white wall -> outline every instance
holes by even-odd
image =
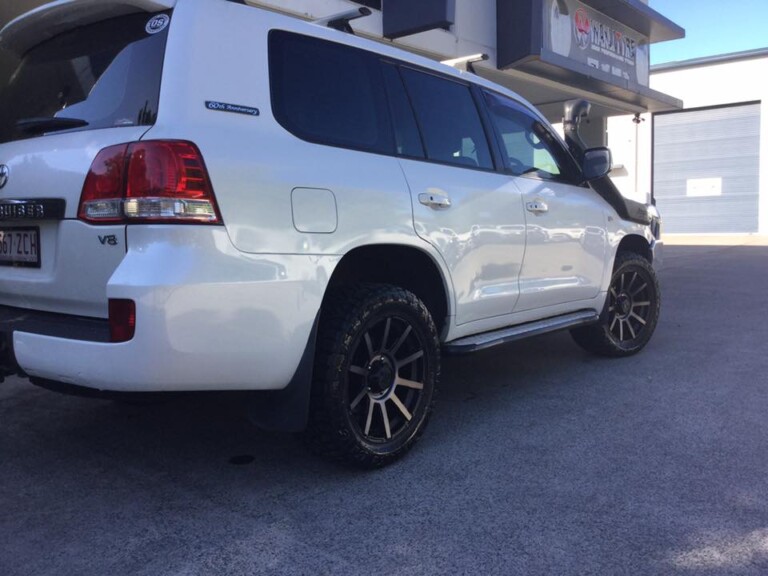
[[[433,30],[413,35],[396,40],[394,44],[421,52],[426,55],[440,60],[480,53],[487,53],[491,60],[486,64],[495,68],[496,56],[496,0],[475,0],[467,1],[457,0],[456,5],[455,25],[448,31],[442,30]],[[248,0],[249,4],[263,6],[311,19],[319,18],[361,6],[345,0]],[[382,36],[382,14],[374,10],[372,15],[352,22],[353,27],[359,34],[380,40]]]
[[[614,170],[610,175],[613,181],[625,197],[644,203],[649,203],[651,196],[651,148],[652,144],[651,119],[651,114],[642,114],[640,118],[640,124],[635,123],[632,115],[609,117],[607,121],[607,144],[613,154]]]

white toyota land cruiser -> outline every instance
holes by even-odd
[[[309,442],[321,453],[365,466],[383,465],[406,453],[425,429],[438,383],[441,353],[464,353],[548,331],[570,329],[577,344],[600,355],[623,356],[640,351],[651,338],[659,313],[659,289],[654,269],[659,259],[658,220],[653,209],[623,200],[607,177],[611,157],[606,148],[585,150],[576,133],[585,102],[569,106],[564,143],[538,111],[515,94],[477,76],[340,30],[350,28],[347,16],[319,25],[227,0],[58,0],[17,18],[0,31],[0,46],[17,56],[15,71],[0,78],[0,339],[3,375],[19,374],[47,388],[101,395],[175,391],[256,390],[253,418],[267,428],[304,431]]]

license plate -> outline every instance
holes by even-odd
[[[40,267],[40,237],[39,228],[35,227],[28,227],[24,228],[0,228],[0,265],[7,266]]]

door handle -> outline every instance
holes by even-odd
[[[431,208],[440,209],[449,208],[451,205],[451,201],[449,197],[441,195],[426,193],[421,193],[418,197],[420,203]]]
[[[544,202],[540,200],[530,202],[526,203],[526,209],[530,212],[537,214],[545,213],[548,212],[548,205]]]

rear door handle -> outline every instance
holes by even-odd
[[[449,208],[451,205],[451,201],[449,197],[437,194],[421,193],[418,197],[420,203],[431,208],[440,209]]]
[[[538,214],[544,213],[548,212],[548,206],[545,202],[538,200],[526,203],[526,209],[530,212]]]

